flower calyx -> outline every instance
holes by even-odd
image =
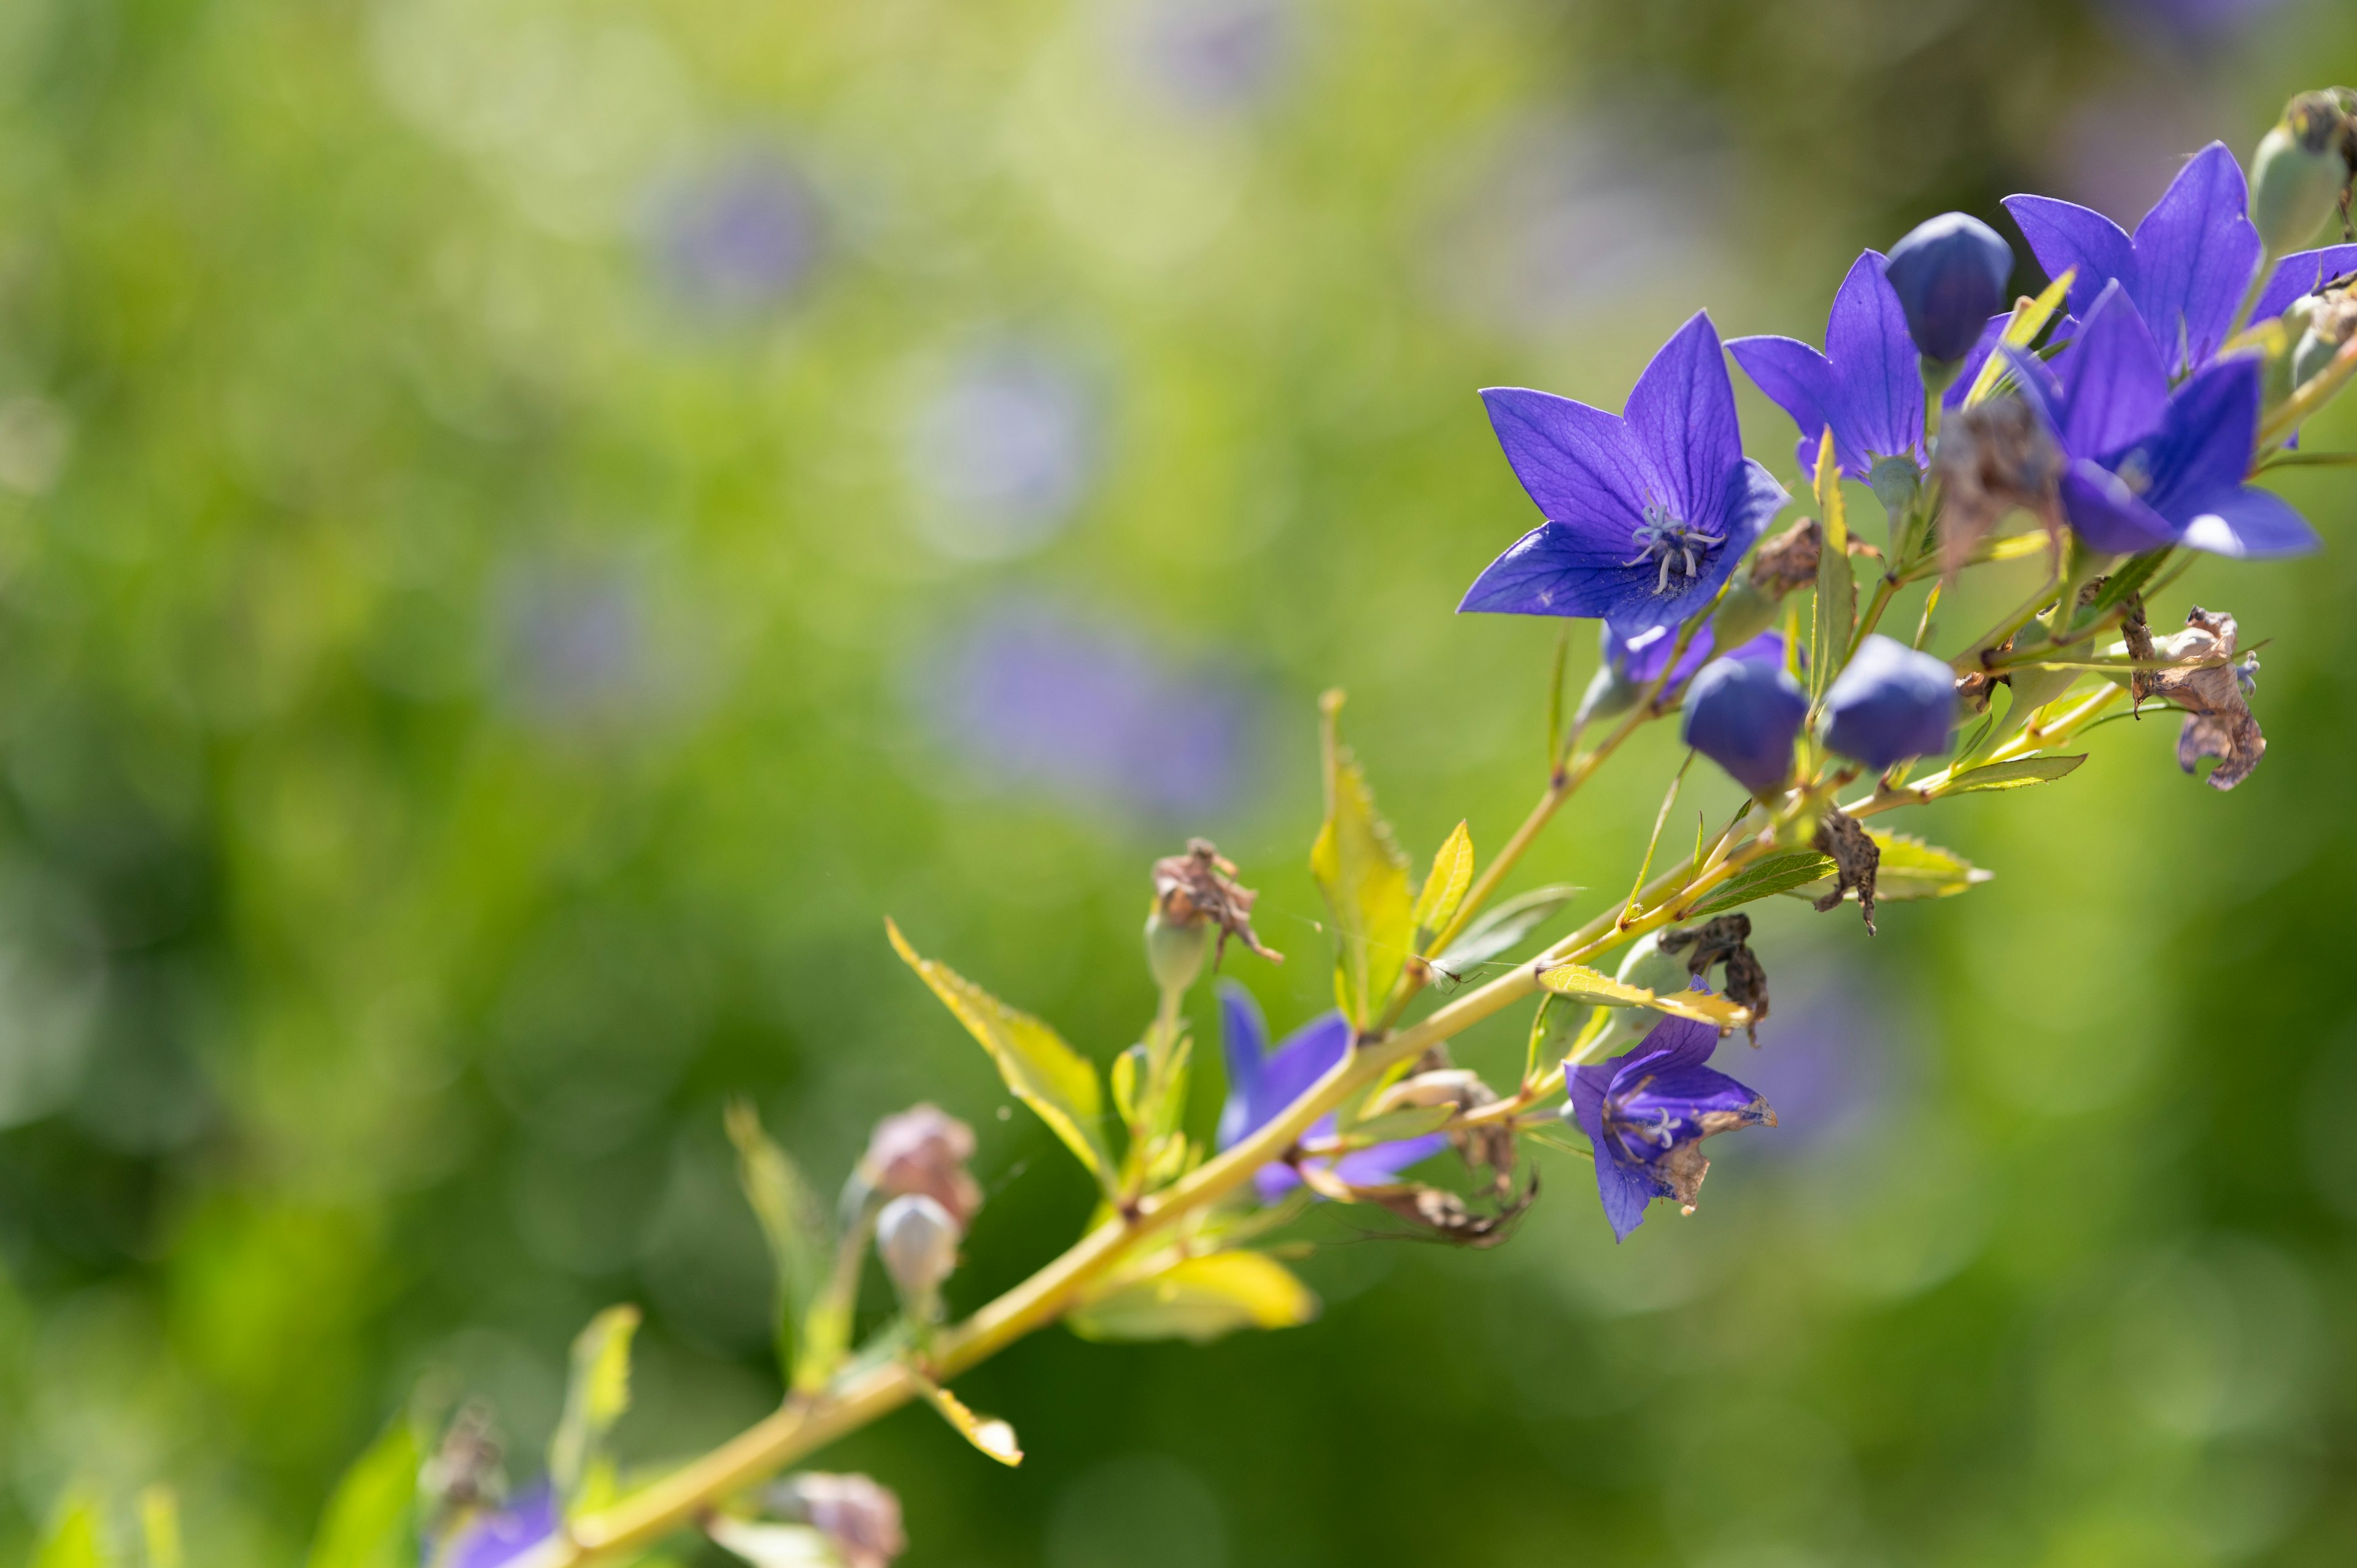
[[[886,1199],[915,1195],[929,1197],[940,1206],[962,1234],[985,1200],[981,1186],[964,1166],[976,1151],[975,1135],[967,1124],[930,1103],[920,1102],[903,1112],[888,1116],[877,1122],[857,1171],[869,1191]]]

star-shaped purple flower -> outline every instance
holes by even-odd
[[[1349,1053],[1351,1029],[1340,1012],[1329,1012],[1309,1022],[1269,1053],[1265,1021],[1249,993],[1231,981],[1220,991],[1223,1044],[1230,1086],[1217,1130],[1217,1146],[1224,1151],[1269,1122]],[[1446,1145],[1446,1137],[1435,1133],[1353,1151],[1332,1162],[1333,1174],[1352,1186],[1381,1185]],[[1263,1203],[1275,1203],[1301,1182],[1298,1174],[1286,1164],[1272,1162],[1255,1173],[1255,1185]],[[1304,1134],[1305,1142],[1333,1136],[1337,1121],[1329,1114]]]
[[[1697,313],[1658,351],[1636,383],[1622,416],[1551,394],[1520,389],[1490,389],[1482,394],[1505,456],[1545,519],[1483,571],[1460,604],[1459,610],[1598,618],[1624,637],[1680,622],[1706,605],[1787,496],[1765,468],[1743,456],[1731,389],[1717,334],[1706,315]]]
[[[1823,432],[1830,425],[1842,470],[1864,481],[1882,457],[1903,457],[1921,468],[1924,460],[1924,391],[1919,356],[1900,298],[1884,274],[1884,257],[1868,249],[1857,259],[1836,293],[1829,317],[1824,353],[1789,337],[1761,336],[1733,338],[1726,348],[1754,383],[1792,418],[1802,433],[1795,457],[1803,475],[1813,472]]]
[[[1605,1063],[1566,1066],[1571,1115],[1593,1145],[1597,1180],[1605,1213],[1620,1240],[1641,1225],[1651,1200],[1665,1197],[1691,1208],[1708,1167],[1698,1144],[1708,1136],[1747,1126],[1775,1124],[1775,1114],[1760,1094],[1706,1065],[1720,1037],[1710,1025],[1666,1016],[1631,1052]]]
[[[2090,307],[2072,344],[2050,367],[2025,355],[2011,356],[2027,397],[2041,410],[2069,463],[2060,489],[2071,526],[2095,549],[2124,553],[2176,543],[2234,557],[2287,556],[2318,548],[2317,535],[2287,501],[2245,482],[2260,413],[2262,362],[2247,353],[2223,357],[2204,366],[2171,392],[2161,349],[2123,286],[2107,287]]]

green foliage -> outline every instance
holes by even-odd
[[[1095,1069],[1040,1020],[1012,1008],[938,961],[920,958],[888,918],[887,930],[894,949],[991,1055],[1010,1091],[1035,1112],[1109,1190],[1114,1165],[1101,1132],[1102,1093]]]
[[[1011,1425],[1002,1419],[977,1414],[946,1389],[920,1377],[920,1386],[929,1402],[948,1423],[981,1453],[1009,1468],[1019,1466],[1025,1456]]]
[[[1745,1010],[1722,996],[1695,992],[1660,992],[1626,983],[1583,965],[1569,963],[1548,968],[1538,976],[1540,986],[1549,993],[1600,1006],[1647,1008],[1725,1028],[1741,1024],[1748,1015]]]
[[[1373,1021],[1402,972],[1417,924],[1409,891],[1408,863],[1378,811],[1361,766],[1339,742],[1338,721],[1342,694],[1329,692],[1321,707],[1327,813],[1310,853],[1310,871],[1330,911],[1337,945],[1336,993],[1339,1005],[1354,1025],[1364,1028]]]
[[[2058,779],[2072,772],[2086,760],[2086,754],[2029,757],[1971,768],[1952,775],[1938,791],[1943,796],[1981,791],[2013,789]]]
[[[762,1230],[777,1279],[777,1345],[780,1368],[800,1387],[811,1377],[823,1377],[820,1363],[830,1363],[842,1348],[832,1335],[815,1334],[806,1349],[807,1369],[797,1359],[797,1336],[824,1288],[833,1254],[833,1243],[824,1212],[795,1162],[763,1131],[758,1112],[748,1101],[732,1100],[725,1112],[726,1128],[737,1152],[739,1181]]]
[[[49,1529],[38,1546],[31,1561],[31,1568],[102,1568],[106,1562],[101,1541],[101,1509],[96,1497],[78,1489],[70,1493],[59,1507]]]
[[[549,1475],[565,1518],[597,1510],[612,1501],[618,1489],[616,1465],[605,1440],[630,1404],[630,1344],[642,1316],[639,1307],[624,1304],[600,1311],[574,1340],[565,1404],[549,1449]]]
[[[1879,901],[1906,901],[1953,897],[1990,879],[1994,873],[1975,866],[1963,857],[1913,835],[1869,829],[1869,834],[1880,852],[1877,875],[1877,897]],[[1833,878],[1828,875],[1808,884],[1784,890],[1789,897],[1815,899],[1830,889]],[[1855,889],[1844,895],[1848,901],[1857,901]]]
[[[1720,883],[1700,902],[1680,912],[1680,918],[1706,918],[1765,897],[1818,882],[1833,871],[1832,857],[1813,849],[1799,849],[1766,856]]]
[[[418,1473],[423,1455],[407,1419],[395,1419],[344,1474],[330,1497],[307,1558],[307,1568],[407,1568],[416,1561],[415,1521]]]
[[[1106,1340],[1146,1340],[1176,1337],[1200,1344],[1244,1328],[1281,1328],[1307,1323],[1318,1315],[1318,1299],[1287,1269],[1262,1252],[1236,1251],[1181,1258],[1144,1278],[1130,1280],[1077,1309],[1068,1321],[1084,1337]]]
[[[1450,924],[1469,887],[1474,869],[1474,853],[1467,822],[1460,821],[1437,853],[1430,870],[1416,897],[1413,913],[1415,949],[1423,952],[1437,934]]]
[[[1570,885],[1555,885],[1534,889],[1498,904],[1472,921],[1448,949],[1431,961],[1435,970],[1448,984],[1463,981],[1480,965],[1518,948],[1563,909],[1583,889]]]
[[[1815,589],[1809,675],[1809,694],[1814,703],[1846,660],[1856,619],[1856,578],[1847,554],[1849,539],[1840,470],[1831,426],[1824,431],[1815,461],[1813,489],[1821,529],[1820,558]]]

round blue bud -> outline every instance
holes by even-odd
[[[1683,705],[1682,737],[1686,745],[1708,757],[1755,793],[1770,790],[1783,783],[1792,769],[1792,744],[1805,719],[1809,703],[1803,689],[1775,658],[1722,657],[1706,665],[1693,680]]]
[[[1884,274],[1902,306],[1910,336],[1924,357],[1943,363],[1961,360],[1975,344],[1989,317],[2003,308],[2014,259],[2008,243],[1986,224],[1963,212],[1950,212],[1921,223],[1890,250]]]
[[[1879,770],[1909,757],[1934,755],[1945,749],[1956,713],[1953,674],[1947,663],[1885,637],[1872,634],[1825,693],[1823,738],[1828,748]]]

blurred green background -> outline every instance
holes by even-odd
[[[1287,1029],[1329,997],[1304,853],[1316,820],[1314,693],[1335,682],[1386,809],[1419,857],[1462,815],[1493,850],[1539,789],[1550,624],[1452,617],[1464,584],[1531,520],[1472,392],[1522,382],[1617,406],[1653,344],[1703,304],[1723,330],[1817,334],[1846,261],[1934,212],[2036,188],[2134,219],[2205,140],[2248,151],[2292,91],[2357,77],[2357,12],[2326,0],[2110,0],[2110,4],[1486,0],[7,0],[0,34],[0,1556],[16,1560],[66,1485],[178,1487],[199,1566],[296,1563],[331,1478],[424,1379],[492,1399],[522,1472],[554,1421],[566,1339],[605,1303],[649,1307],[626,1449],[649,1460],[712,1443],[773,1403],[759,1238],[736,1193],[718,1111],[736,1090],[831,1184],[881,1113],[928,1097],[976,1122],[989,1197],[952,1295],[968,1306],[1045,1261],[1086,1218],[1087,1186],[881,940],[881,918],[1107,1061],[1152,1005],[1136,944],[1149,859],[1203,832],[1243,863],[1285,967],[1231,961]],[[1036,1337],[962,1385],[1020,1430],[1030,1459],[1009,1474],[910,1410],[822,1457],[900,1489],[919,1568],[1525,1563],[2166,1565],[2343,1561],[2357,1532],[2357,1044],[2345,999],[2357,490],[2330,474],[2284,482],[2335,544],[2312,563],[2199,568],[2154,614],[2226,607],[2264,650],[2268,762],[2232,796],[2177,773],[2172,719],[2118,725],[2067,784],[1906,822],[1998,872],[1962,900],[1889,908],[1880,936],[1782,902],[1760,918],[1776,1016],[1736,1069],[1780,1106],[1781,1129],[1723,1141],[1702,1208],[1612,1246],[1584,1165],[1546,1156],[1547,1194],[1504,1250],[1455,1254],[1317,1216],[1319,1324],[1200,1350]],[[1674,748],[1650,734],[1533,855],[1521,879],[1625,887]],[[1755,450],[1790,478],[1791,428],[1746,391]],[[1467,1043],[1485,1066],[1519,1055],[1519,1013]],[[2357,447],[2357,409],[2310,425],[2312,449]]]

